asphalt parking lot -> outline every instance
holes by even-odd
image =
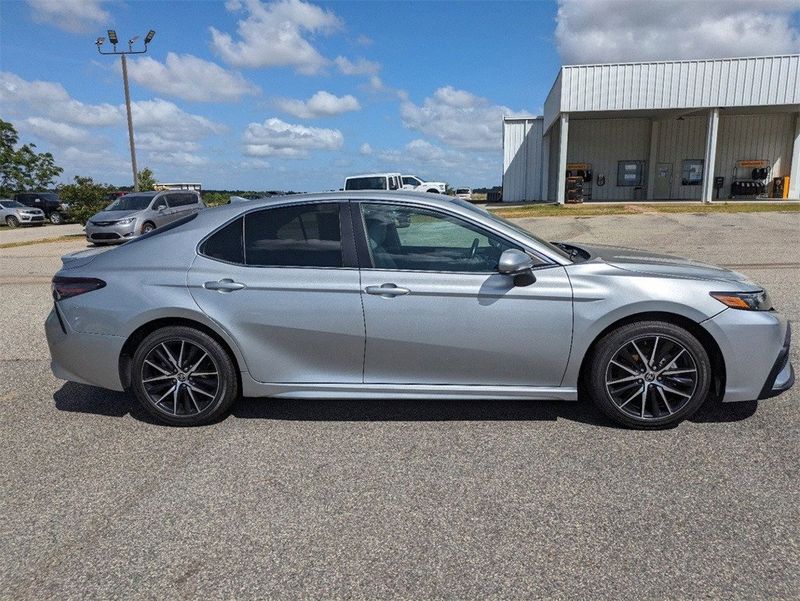
[[[800,586],[800,387],[769,401],[707,406],[691,420],[670,431],[638,432],[615,428],[590,404],[545,402],[376,401],[372,402],[243,400],[222,423],[197,429],[175,429],[152,423],[129,396],[56,380],[51,374],[42,324],[50,307],[49,282],[62,254],[84,247],[81,240],[0,249],[0,436],[5,451],[0,456],[0,598],[220,598],[487,599],[491,598],[594,599],[798,599]],[[762,214],[648,215],[523,220],[523,224],[548,238],[649,248],[734,267],[768,287],[776,305],[796,323],[800,317],[800,214]],[[797,338],[791,360],[800,368]]]

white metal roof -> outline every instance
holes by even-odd
[[[559,113],[640,110],[689,109],[695,108],[800,105],[800,54],[788,55],[699,60],[662,61],[585,65],[568,65],[561,68],[544,106],[544,121],[545,131],[558,117]]]

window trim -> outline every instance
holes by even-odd
[[[522,247],[523,251],[542,262],[542,265],[533,265],[532,270],[537,270],[559,266],[559,264],[528,246],[493,229],[465,218],[464,216],[450,212],[445,209],[407,202],[398,203],[397,201],[383,200],[358,199],[350,201],[353,226],[356,232],[355,239],[360,269],[370,271],[384,271],[410,273],[429,273],[467,275],[497,275],[499,271],[451,271],[389,268],[375,267],[372,263],[372,259],[367,240],[366,227],[361,206],[365,204],[384,204],[394,206],[409,207],[447,216],[461,222],[466,223],[485,235],[499,238],[512,246]]]
[[[202,238],[195,247],[196,255],[212,261],[243,268],[256,269],[304,269],[327,270],[349,270],[358,269],[355,244],[346,244],[346,236],[350,237],[352,243],[354,236],[353,236],[349,202],[341,199],[331,199],[329,200],[311,200],[303,202],[290,202],[249,208],[228,219]],[[238,219],[242,219],[242,228],[243,260],[246,261],[245,218],[248,214],[262,211],[308,205],[321,205],[324,204],[334,204],[339,205],[339,220],[342,249],[342,267],[324,266],[260,265],[250,265],[246,263],[233,262],[206,255],[200,250],[207,240]]]

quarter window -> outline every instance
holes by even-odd
[[[428,271],[461,272],[492,272],[497,270],[499,259],[503,251],[518,247],[503,239],[455,217],[424,209],[397,205],[363,203],[361,209],[372,263],[375,268]]]
[[[246,265],[265,266],[341,267],[343,263],[339,211],[339,205],[334,203],[311,205],[301,205],[261,210],[246,215],[244,221],[245,258]]]
[[[232,263],[240,264],[244,264],[243,229],[243,224],[244,218],[240,217],[216,232],[204,242],[200,250],[201,254],[211,258]]]

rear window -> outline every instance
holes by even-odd
[[[382,176],[378,176],[374,177],[347,178],[345,188],[347,190],[383,190],[387,189],[386,182],[386,177]]]
[[[470,194],[471,192],[471,190],[467,188],[460,188],[456,190],[456,194]]]

